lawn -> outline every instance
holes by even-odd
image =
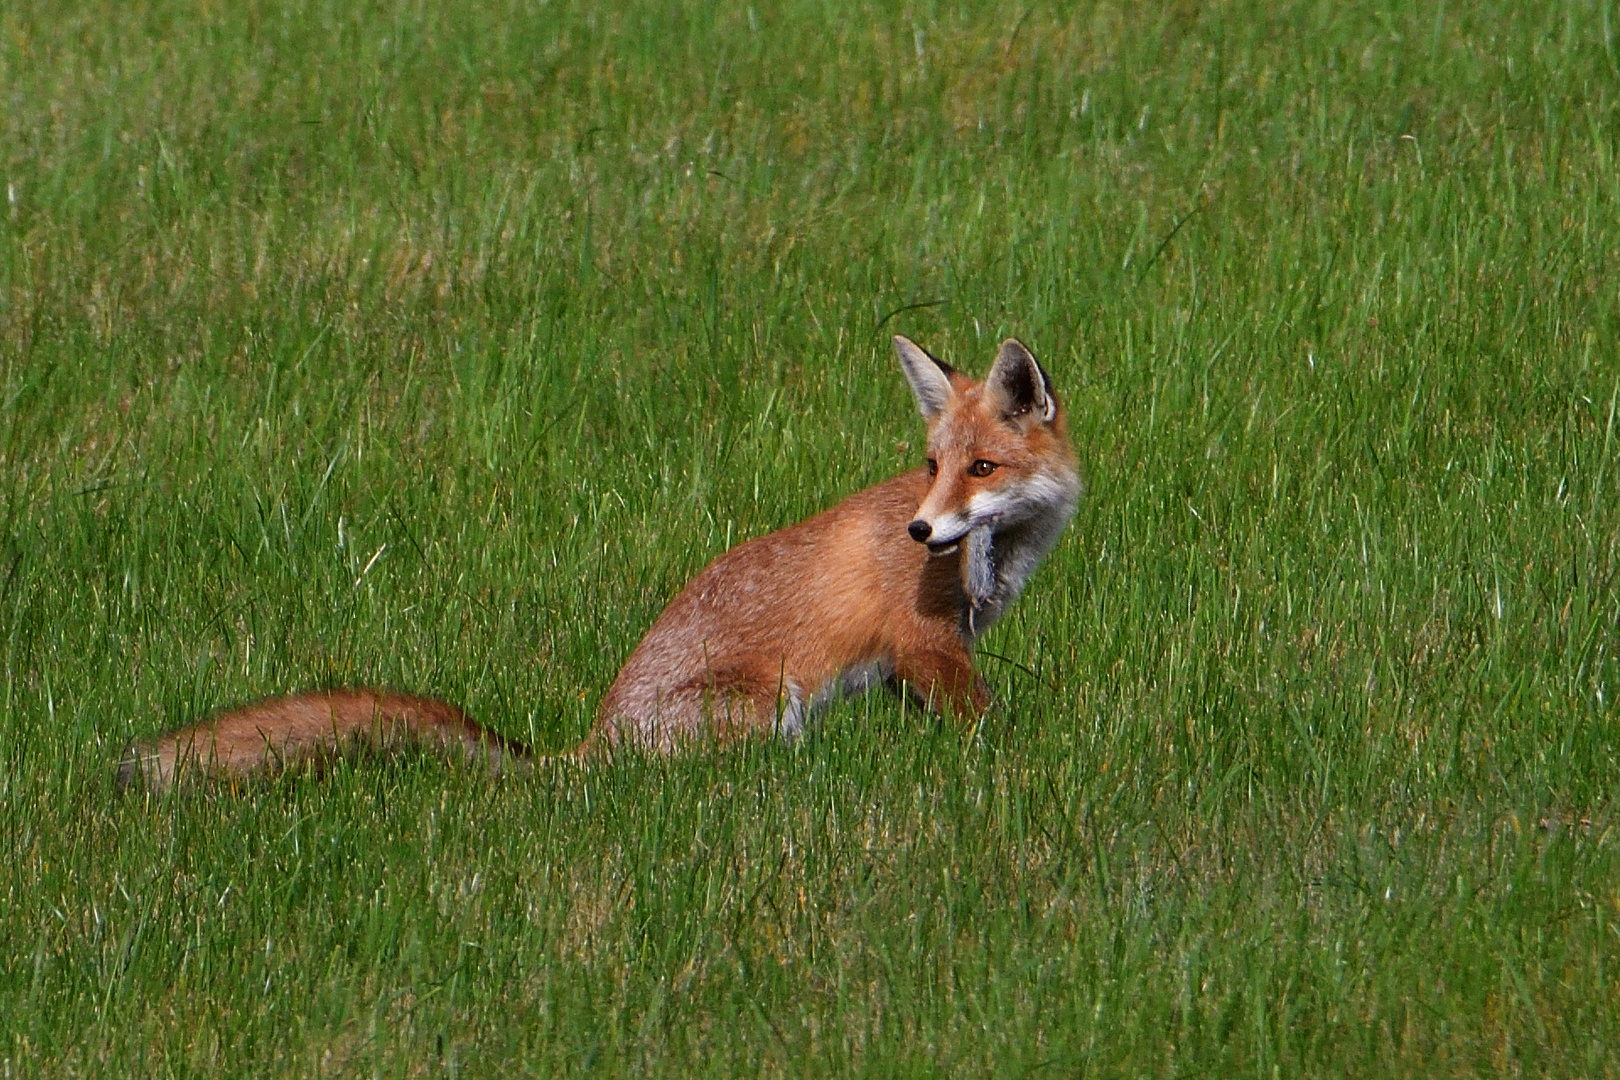
[[[1620,42],[1609,0],[1550,2],[749,3],[363,0],[14,0],[0,12],[0,1075],[1608,1076],[1620,1073],[1620,661]],[[658,609],[711,557],[920,462],[922,427],[888,341],[898,331],[976,373],[1009,333],[1031,344],[1063,398],[1089,490],[1069,532],[979,653],[998,708],[971,731],[880,692],[839,705],[803,738],[498,779],[426,756],[152,797],[116,793],[112,766],[125,743],[260,695],[324,685],[385,685],[462,702],[487,727],[550,751],[570,747]]]

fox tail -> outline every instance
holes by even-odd
[[[376,689],[315,691],[268,699],[221,713],[201,722],[128,747],[118,765],[116,781],[121,791],[138,786],[162,792],[185,778],[239,778],[301,764],[318,765],[351,750],[384,752],[412,745],[443,753],[458,753],[498,774],[511,771],[532,772],[537,758],[526,746],[480,728],[461,709],[441,701]]]

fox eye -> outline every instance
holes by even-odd
[[[927,467],[929,476],[932,477],[937,476],[938,470],[938,464],[936,460],[930,457],[927,461]]]
[[[981,478],[990,475],[998,468],[998,464],[982,459],[974,461],[968,468],[968,472],[970,476]]]

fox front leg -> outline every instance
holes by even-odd
[[[990,705],[990,693],[982,678],[975,671],[970,657],[964,648],[926,650],[897,657],[894,677],[908,686],[930,708],[950,713],[961,722],[976,724]]]

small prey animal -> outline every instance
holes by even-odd
[[[1051,380],[1021,341],[1004,340],[986,378],[977,382],[898,335],[893,345],[928,430],[926,464],[862,491],[798,524],[740,544],[710,562],[662,612],[604,695],[592,730],[568,758],[585,760],[627,745],[668,754],[691,742],[761,734],[796,735],[825,703],[879,684],[900,684],[929,706],[971,720],[983,714],[989,693],[973,664],[972,645],[1012,603],[1073,514],[1083,487]],[[383,748],[407,741],[462,751],[496,770],[533,764],[529,749],[480,729],[454,705],[378,689],[313,691],[257,702],[130,747],[120,765],[119,782],[165,788],[184,775],[236,775],[331,756],[351,744]]]

